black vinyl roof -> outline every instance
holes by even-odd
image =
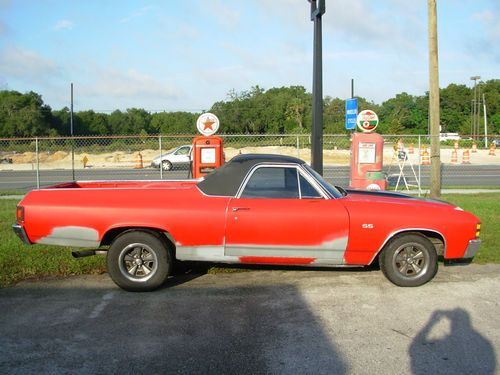
[[[305,164],[303,160],[294,157],[288,156],[268,154],[242,154],[234,157],[230,161],[206,176],[204,180],[197,185],[202,192],[208,195],[223,196],[235,196],[243,180],[249,171],[257,164],[280,164],[284,163]]]

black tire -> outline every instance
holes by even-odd
[[[396,285],[404,287],[414,287],[422,285],[431,280],[435,275],[438,269],[438,257],[434,246],[430,240],[423,236],[418,234],[406,234],[397,237],[390,241],[383,249],[379,257],[379,262],[381,270],[390,281]]]
[[[161,168],[165,171],[169,171],[173,169],[173,166],[171,162],[167,160],[163,160],[161,164]]]
[[[151,291],[161,286],[166,280],[171,273],[172,265],[172,256],[165,242],[158,236],[148,232],[140,231],[129,231],[116,238],[112,243],[108,251],[107,258],[107,269],[110,276],[115,283],[124,290],[138,292]]]

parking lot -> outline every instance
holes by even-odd
[[[500,351],[500,265],[471,265],[466,267],[441,267],[434,281],[419,288],[399,288],[390,284],[378,270],[300,270],[261,268],[243,272],[214,274],[192,273],[178,277],[156,292],[142,294],[125,292],[117,288],[106,274],[23,282],[12,288],[0,290],[0,365],[3,373],[197,373],[369,374],[425,374],[489,374],[500,373],[498,358]]]

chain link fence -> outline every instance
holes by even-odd
[[[131,180],[182,179],[189,178],[189,149],[195,134],[180,135],[33,138],[0,139],[0,191],[23,192],[73,180]],[[494,146],[486,147],[482,139],[475,140],[463,138],[457,141],[449,140],[441,142],[440,157],[442,165],[442,188],[465,187],[500,187],[500,155]],[[403,189],[419,187],[426,188],[430,183],[430,164],[434,158],[430,154],[430,137],[422,135],[384,135],[383,168],[391,188]],[[266,153],[296,156],[310,163],[311,145],[310,135],[259,135],[227,134],[220,135],[224,142],[224,150],[227,161],[239,153]],[[325,134],[323,145],[324,177],[332,183],[344,187],[349,186],[351,142],[349,135]],[[500,136],[489,136],[488,146],[500,143]]]

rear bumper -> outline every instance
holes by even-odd
[[[24,227],[18,224],[11,225],[14,232],[21,240],[23,242],[26,244],[31,244],[31,243],[28,238],[26,233]]]

